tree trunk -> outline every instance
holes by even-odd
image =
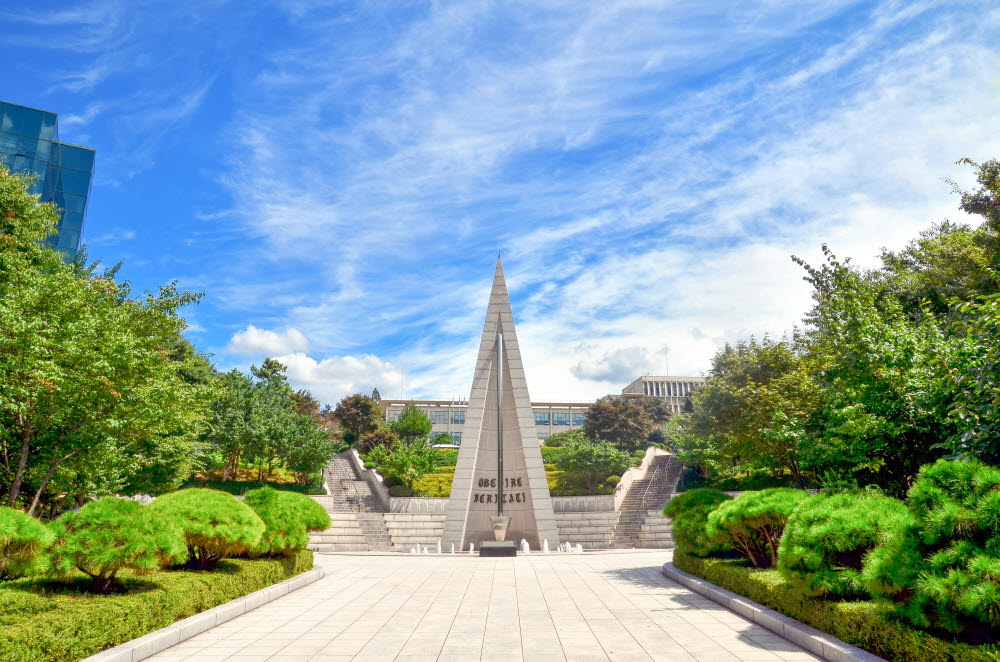
[[[25,471],[30,448],[31,436],[30,425],[23,425],[23,418],[19,415],[20,422],[22,423],[22,448],[18,463],[18,467],[11,486],[11,492],[8,498],[7,507],[14,507],[16,499],[19,494]]]
[[[68,455],[59,460],[53,460],[46,474],[34,496],[27,514],[33,516],[39,502],[42,493],[54,472],[61,462],[70,457]]]
[[[223,481],[227,481],[229,477],[229,474],[234,464],[235,464],[238,452],[238,447],[234,446],[230,452],[223,470],[222,479]]]

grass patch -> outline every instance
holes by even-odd
[[[64,662],[81,659],[169,625],[179,620],[274,584],[312,568],[313,560],[312,552],[304,550],[289,558],[248,560],[240,559],[224,560],[211,572],[181,570],[156,572],[141,576],[123,570],[119,582],[107,596],[90,593],[91,580],[80,573],[70,581],[26,579],[0,583],[0,660],[17,660],[21,662]]]
[[[776,570],[755,570],[740,559],[698,558],[675,551],[673,563],[676,567],[743,596],[889,660],[920,660],[924,662],[985,662],[1000,659],[1000,645],[976,646],[944,639],[911,627],[894,617],[894,605],[884,601],[840,601],[808,598],[791,588]]]

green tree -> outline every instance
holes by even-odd
[[[345,397],[337,406],[334,413],[344,431],[344,440],[348,443],[352,444],[359,440],[364,434],[374,431],[378,426],[381,419],[381,407],[371,398],[360,393]]]
[[[585,436],[592,440],[604,440],[614,444],[623,451],[631,451],[639,447],[657,427],[659,423],[649,414],[649,407],[638,399],[607,396],[596,401],[588,411],[583,428]]]
[[[564,446],[562,452],[556,457],[555,462],[557,467],[568,474],[581,478],[588,490],[593,490],[609,476],[622,474],[631,464],[631,457],[608,442],[573,441]]]
[[[402,440],[408,444],[420,439],[427,439],[432,429],[432,424],[428,416],[415,405],[411,403],[405,406],[403,411],[398,419],[390,423],[390,429]]]
[[[366,456],[367,460],[375,462],[383,475],[403,483],[411,489],[414,481],[434,469],[435,451],[425,439],[419,439],[410,444],[399,442],[390,448],[381,445],[376,447]]]
[[[29,179],[0,170],[0,468],[7,505],[17,504],[26,485],[34,492],[27,509],[33,514],[54,475],[67,461],[110,448],[134,450],[140,442],[177,435],[193,438],[204,400],[201,389],[183,379],[184,366],[171,359],[169,348],[186,326],[178,311],[199,298],[198,294],[178,291],[174,283],[160,287],[159,292],[133,297],[128,286],[105,276],[80,275],[42,240],[55,229],[56,213],[52,205],[40,205],[36,196],[28,194]],[[124,460],[115,466],[115,481],[132,469]]]

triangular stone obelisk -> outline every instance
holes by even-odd
[[[553,547],[558,544],[558,534],[538,439],[501,262],[498,257],[452,486],[443,535],[443,543],[453,543],[465,550],[471,541],[478,549],[481,542],[494,539],[489,517],[497,514],[497,412],[496,335],[499,330],[503,337],[503,401],[504,514],[511,518],[506,539],[517,543],[524,538],[536,550],[545,539]]]

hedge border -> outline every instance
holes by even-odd
[[[782,581],[775,582],[776,571],[758,571],[751,568],[734,566],[732,560],[695,557],[674,552],[673,567],[691,573],[717,590],[737,591],[731,595],[744,602],[754,601],[778,611],[780,618],[806,624],[818,631],[892,660],[920,660],[924,662],[995,662],[1000,659],[1000,647],[971,645],[939,638],[928,632],[912,627],[896,618],[891,604],[883,601],[828,601],[809,598],[794,591]]]
[[[81,662],[138,662],[207,630],[228,621],[318,580],[324,576],[324,569],[314,568],[281,582],[259,590],[179,621],[138,638],[86,658]]]
[[[662,574],[668,578],[802,647],[809,652],[831,662],[887,662],[883,659],[868,652],[744,597],[677,568],[671,563],[665,563],[662,568]]]

